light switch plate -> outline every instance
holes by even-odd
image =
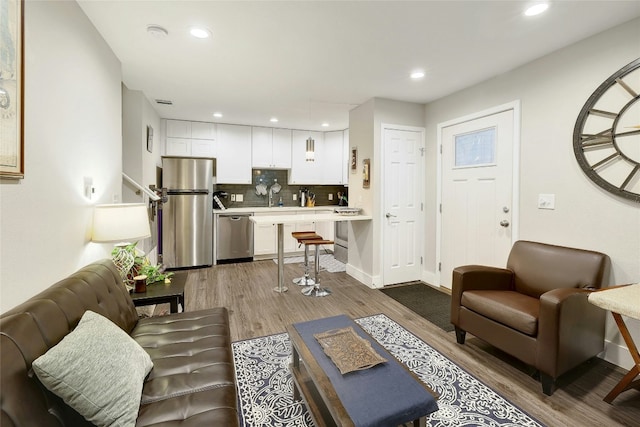
[[[331,201],[333,200],[333,193],[329,193],[328,196],[328,200]]]
[[[554,210],[555,208],[555,194],[539,194],[538,197],[538,207],[539,209],[543,209]]]
[[[235,194],[231,194],[230,197],[232,202],[235,202],[236,200],[236,196]]]
[[[236,194],[235,197],[235,201],[238,202],[243,202],[243,194]]]

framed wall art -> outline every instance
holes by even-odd
[[[371,174],[370,167],[370,159],[364,159],[363,162],[363,188],[370,188],[370,172]]]
[[[8,178],[19,179],[24,177],[24,141],[23,122],[24,114],[23,101],[24,49],[23,45],[24,33],[23,0],[2,0],[2,19],[0,19],[0,46],[2,50],[0,57],[0,178]]]
[[[357,147],[352,147],[351,152],[351,172],[354,173],[357,171]]]
[[[146,147],[148,152],[151,153],[153,152],[153,129],[151,126],[147,125],[147,132]]]

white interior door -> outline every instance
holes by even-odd
[[[457,266],[475,264],[504,267],[512,244],[513,213],[514,125],[514,109],[503,111],[456,123],[441,128],[441,165],[442,177],[440,217],[441,230],[440,247],[440,285],[451,289],[452,270]]]
[[[423,192],[423,133],[419,131],[390,129],[385,128],[383,135],[384,157],[384,198],[383,205],[385,218],[383,218],[384,227],[383,236],[383,285],[412,281],[421,279],[423,212],[422,196]]]

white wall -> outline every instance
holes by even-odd
[[[111,245],[89,242],[93,206],[98,203],[110,203],[114,195],[121,198],[121,64],[75,2],[63,1],[32,2],[28,0],[25,4],[25,92],[24,97],[25,179],[18,181],[1,180],[0,188],[0,311],[4,312],[92,261],[110,256]],[[91,201],[83,196],[84,177],[92,177],[96,192]]]
[[[156,185],[156,167],[161,165],[161,120],[147,99],[141,91],[131,90],[122,84],[122,101],[123,151],[122,156],[123,172],[142,186],[147,188],[151,185]],[[150,217],[152,237],[138,243],[137,247],[144,252],[151,263],[157,263],[157,216]],[[135,193],[139,190],[123,179],[122,191],[123,202],[138,203],[149,203],[148,196]],[[147,149],[147,125],[153,128],[153,144],[151,153]]]
[[[436,259],[436,225],[435,221],[436,201],[436,127],[439,123],[519,99],[522,107],[521,128],[520,191],[520,238],[568,246],[597,250],[608,254],[612,260],[611,284],[622,284],[640,281],[640,205],[605,192],[589,180],[579,167],[574,155],[572,145],[573,128],[580,110],[593,91],[614,72],[640,56],[640,19],[630,22],[570,46],[517,69],[465,90],[432,103],[426,105],[427,177],[426,205],[435,215],[429,215],[426,227],[426,269],[431,273],[435,273]],[[606,359],[627,367],[631,366],[631,360],[614,325],[608,316]],[[556,195],[556,210],[537,210],[537,198],[539,193],[552,193]],[[640,322],[629,322],[636,341],[640,340]]]
[[[382,125],[387,124],[418,127],[424,127],[424,105],[379,98],[374,98],[351,110],[349,119],[350,145],[358,148],[358,173],[349,175],[349,206],[363,208],[363,213],[373,216],[372,222],[358,221],[351,223],[349,235],[349,264],[346,272],[369,286],[378,288],[382,286],[382,211],[383,207],[381,178],[382,174]],[[366,189],[362,187],[362,160],[370,159],[371,174],[370,179],[370,188]]]

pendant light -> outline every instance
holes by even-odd
[[[310,161],[314,161],[315,159],[314,146],[314,141],[313,139],[310,135],[306,141],[306,147],[305,160],[309,162]]]

